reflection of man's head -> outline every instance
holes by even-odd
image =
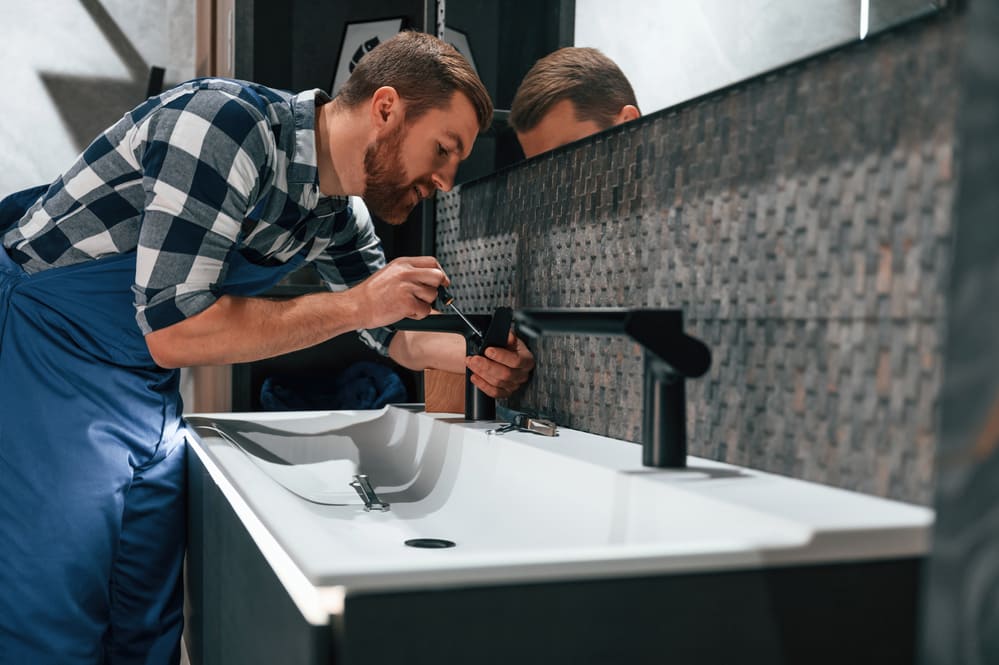
[[[376,91],[385,87],[392,87],[404,103],[405,121],[366,147],[364,161],[366,180],[363,198],[373,214],[393,223],[401,223],[420,199],[433,193],[436,187],[429,172],[430,159],[415,151],[425,148],[419,144],[414,147],[412,163],[408,163],[404,146],[408,135],[421,132],[428,123],[419,121],[429,115],[445,114],[447,122],[453,116],[456,124],[464,126],[465,115],[480,132],[490,126],[493,108],[488,92],[466,59],[450,45],[428,34],[406,31],[377,46],[360,61],[338,93],[335,102],[344,108],[354,108],[371,100]],[[423,151],[431,152],[437,148],[434,142]],[[469,146],[474,139],[474,135],[467,139]]]
[[[510,122],[526,155],[530,157],[640,116],[635,95],[627,78],[615,63],[595,48],[569,47],[554,52],[536,62],[521,82],[511,107]]]

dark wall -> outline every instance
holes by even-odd
[[[953,10],[639,120],[462,187],[438,202],[437,253],[452,280],[455,294],[470,311],[485,312],[499,303],[522,307],[678,307],[684,309],[689,331],[711,345],[715,363],[707,376],[687,384],[689,449],[694,454],[885,496],[929,503],[941,366],[944,290],[949,262],[958,59],[963,36],[963,14]],[[567,427],[641,441],[641,355],[636,346],[608,338],[552,338],[535,345],[538,366],[531,384],[510,405],[543,412]]]
[[[297,89],[316,87],[329,91],[333,76],[338,60],[345,26],[347,22],[374,20],[399,17],[404,18],[406,27],[426,32],[435,32],[434,23],[428,24],[424,16],[425,0],[340,0],[333,2],[326,0],[295,0],[293,21],[294,39],[294,53],[291,71],[293,86]]]
[[[497,107],[502,108],[496,104],[497,77],[500,66],[499,19],[503,4],[486,0],[450,0],[446,6],[446,25],[463,32],[467,35],[479,76]],[[497,132],[502,128],[494,123],[494,129],[479,137],[468,159],[460,165],[456,179],[459,183],[496,171],[496,154]]]
[[[354,0],[331,2],[318,0],[236,0],[236,76],[279,88],[297,91],[312,88],[329,90],[339,55],[346,22],[399,17],[405,18],[407,27],[423,31],[426,24],[424,0]]]
[[[999,169],[999,71],[995,66],[999,43],[999,5],[985,0],[973,0],[969,7],[968,42],[963,79],[963,96],[958,135],[961,146],[958,160],[961,174],[955,209],[953,270],[948,295],[948,330],[944,354],[945,368],[941,404],[941,424],[937,458],[936,521],[923,605],[922,662],[926,665],[999,663],[999,342],[999,190],[996,180]]]
[[[498,22],[500,35],[508,36],[499,45],[500,66],[494,96],[495,103],[498,108],[509,109],[516,91],[524,75],[537,60],[560,47],[573,45],[572,20],[574,2],[563,0],[520,0],[502,3]]]
[[[449,0],[446,4],[445,22],[448,27],[462,31],[467,35],[478,75],[499,108],[505,108],[497,101],[495,96],[502,52],[517,49],[501,48],[500,39],[501,31],[497,28],[500,24],[500,16],[509,9],[508,4],[485,0]]]
[[[471,155],[460,167],[456,181],[460,183],[488,175],[503,167],[523,159],[523,154],[512,131],[507,127],[503,111],[508,111],[521,80],[536,60],[561,47],[572,45],[572,32],[574,0],[518,0],[499,2],[484,0],[448,0],[446,4],[446,25],[467,33],[479,75],[488,90],[496,108],[500,110],[491,130],[480,136]]]
[[[279,88],[290,89],[290,72],[292,56],[292,25],[293,7],[273,0],[236,0],[234,8],[234,77]],[[219,26],[222,31],[226,30],[226,26]]]

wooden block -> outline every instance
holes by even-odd
[[[464,374],[457,374],[441,370],[427,369],[424,373],[425,410],[429,413],[457,413],[464,414],[464,402],[465,378]]]
[[[193,411],[203,413],[220,413],[232,411],[232,368],[229,364],[224,366],[202,366],[192,368],[194,380],[194,407]]]

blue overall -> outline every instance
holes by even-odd
[[[136,322],[131,289],[135,279],[135,251],[27,275],[0,246],[0,665],[22,665],[118,663],[177,664],[182,626],[182,564],[185,545],[185,443],[178,371],[155,366]],[[264,291],[305,260],[302,256],[282,266],[262,267],[249,263],[233,250],[222,293],[252,295]],[[45,187],[0,201],[0,236],[43,191]]]

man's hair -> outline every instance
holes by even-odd
[[[603,130],[613,125],[614,118],[626,104],[637,106],[635,94],[629,82],[616,63],[596,49],[585,47],[565,47],[538,60],[527,73],[516,92],[510,113],[509,124],[517,133],[534,129],[552,106],[566,99],[574,104],[577,120],[596,122]]]
[[[487,90],[467,60],[452,46],[428,34],[412,31],[404,31],[379,45],[361,59],[336,96],[337,103],[351,109],[370,98],[379,87],[392,86],[406,103],[406,120],[415,120],[428,111],[447,107],[455,91],[465,94],[474,107],[481,132],[491,125],[493,106]]]

